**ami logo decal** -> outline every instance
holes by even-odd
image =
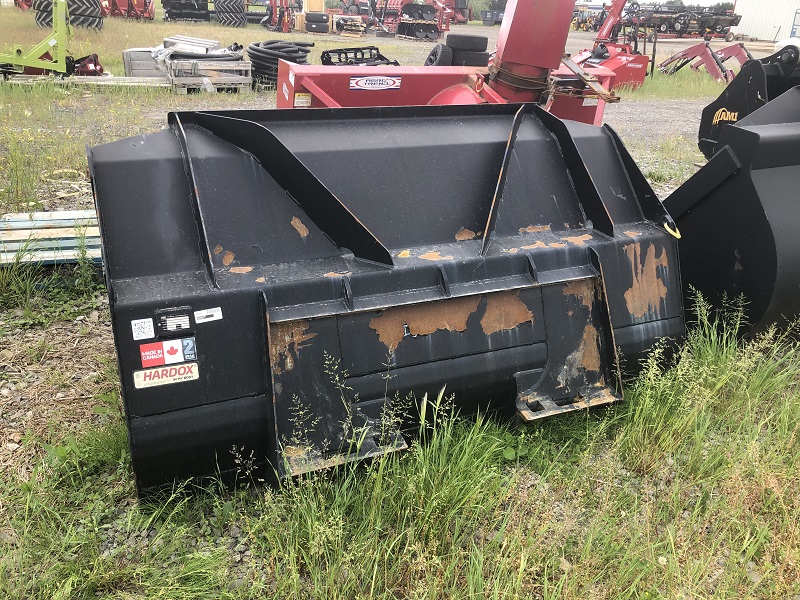
[[[727,109],[723,107],[718,110],[715,114],[713,120],[712,125],[716,125],[721,122],[734,122],[738,121],[738,112],[732,112]]]
[[[178,339],[144,344],[140,344],[140,351],[142,367],[145,368],[180,363],[187,361],[194,360],[197,358],[194,338]]]
[[[360,77],[352,76],[350,79],[350,90],[383,90],[400,89],[402,77],[374,76],[366,76]]]
[[[198,379],[199,375],[197,363],[187,363],[176,366],[155,368],[134,372],[134,384],[136,389],[139,389],[189,381]]]

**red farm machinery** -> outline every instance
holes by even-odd
[[[405,449],[427,398],[445,388],[462,416],[486,409],[528,422],[622,401],[621,373],[635,373],[654,344],[681,341],[692,289],[700,289],[713,304],[742,293],[748,300],[753,331],[800,316],[796,190],[800,188],[800,88],[792,88],[738,122],[722,128],[713,159],[662,204],[613,129],[558,118],[541,107],[557,107],[560,95],[584,103],[592,72],[612,72],[592,67],[572,94],[553,92],[560,79],[563,41],[572,17],[572,1],[512,0],[491,69],[460,67],[330,67],[323,71],[282,63],[277,97],[287,107],[302,101],[319,110],[203,111],[170,113],[166,130],[89,149],[89,164],[102,239],[104,265],[134,470],[141,493],[169,485],[177,478],[209,476],[236,479],[239,456],[248,456],[250,475],[265,479],[284,478]],[[397,419],[397,402],[405,398],[412,406]],[[344,78],[324,79],[337,70]]]
[[[563,50],[572,17],[572,6],[567,2],[552,2],[541,0],[510,0],[507,5],[492,64],[488,65],[487,41],[485,37],[449,34],[447,44],[439,44],[431,54],[436,57],[431,66],[414,67],[345,65],[337,66],[298,65],[281,61],[278,70],[278,108],[297,108],[475,104],[498,104],[528,102],[540,103],[555,115],[589,123],[600,124],[605,103],[619,100],[609,90],[613,83],[614,74],[606,68],[589,65],[585,70],[566,59]],[[464,57],[461,66],[452,66],[454,56]],[[437,53],[447,53],[447,60],[441,60]],[[484,66],[475,66],[481,58]]]

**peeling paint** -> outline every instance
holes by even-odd
[[[299,350],[305,346],[307,341],[317,336],[317,333],[307,333],[310,326],[307,321],[292,321],[284,323],[270,324],[270,364],[275,375],[292,370],[299,355]]]
[[[519,297],[519,291],[505,291],[487,296],[486,308],[481,321],[481,327],[486,335],[515,328],[524,323],[533,321],[533,314]]]
[[[410,335],[429,335],[438,330],[446,330],[456,332],[462,332],[466,330],[468,317],[477,310],[480,300],[479,295],[434,302],[389,308],[371,320],[369,326],[377,333],[380,340],[393,353],[406,334],[406,330]]]
[[[222,252],[223,248],[221,245],[217,244],[213,250],[213,253],[216,255],[220,254]]]
[[[453,256],[443,256],[438,252],[429,252],[419,256],[419,258],[432,261],[439,260],[449,260],[453,259]]]
[[[247,266],[245,267],[233,267],[228,270],[232,273],[241,274],[245,274],[251,272],[253,269],[253,267]]]
[[[633,316],[638,318],[642,317],[651,310],[658,311],[661,301],[665,299],[667,294],[667,288],[658,275],[658,266],[666,268],[669,266],[665,248],[661,248],[661,253],[656,257],[656,248],[654,244],[649,245],[643,258],[640,243],[627,245],[624,250],[631,264],[632,278],[632,287],[625,292],[624,296],[629,313]]]
[[[569,382],[582,377],[584,372],[599,372],[601,367],[599,347],[599,339],[597,330],[592,324],[586,324],[580,344],[567,358],[563,367],[557,379],[562,388]]]
[[[257,277],[255,281],[260,283],[264,283],[265,281],[265,277],[261,276],[263,277]]]
[[[585,235],[570,237],[563,238],[568,242],[572,243],[579,246],[585,246],[585,242],[592,239],[592,235],[588,234],[583,234]]]
[[[642,235],[640,232],[634,231],[625,231],[624,234],[629,237],[634,238],[639,236]]]
[[[352,272],[348,271],[344,272],[329,272],[324,274],[325,277],[331,277],[329,278],[348,276],[352,274]]]
[[[514,254],[518,252],[520,250],[517,248],[511,248],[509,249],[502,249],[502,252],[505,253],[509,253]]]
[[[538,241],[536,243],[529,245],[525,245],[521,247],[524,249],[530,249],[545,248],[548,246],[542,241]]]
[[[229,266],[233,261],[235,257],[234,253],[229,251],[226,251],[223,255],[222,261],[224,266]]]
[[[551,231],[551,225],[544,225],[538,226],[530,225],[519,229],[520,234],[526,233],[547,232]]]
[[[566,296],[573,296],[579,299],[581,303],[587,308],[591,310],[594,302],[595,290],[594,286],[590,280],[583,279],[585,280],[573,280],[566,284],[563,289],[563,294]]]
[[[409,258],[411,255],[409,250],[404,250],[395,255],[399,258]]]
[[[293,216],[290,223],[295,230],[300,234],[301,238],[305,238],[309,235],[309,230],[302,222],[297,216]]]
[[[455,239],[458,241],[464,241],[474,239],[478,234],[475,232],[468,229],[462,227],[455,235]]]
[[[547,247],[554,248],[561,248],[566,247],[566,244],[564,243],[552,243],[547,245],[549,246]]]

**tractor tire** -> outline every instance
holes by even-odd
[[[307,12],[306,15],[306,22],[315,23],[328,23],[330,19],[330,15],[326,13],[318,12]]]
[[[451,66],[453,63],[453,50],[445,44],[437,44],[430,52],[424,64],[426,66]]]
[[[52,12],[52,0],[33,0],[31,7],[34,11],[39,12]]]
[[[488,52],[467,51],[459,50],[453,50],[452,66],[488,67],[489,56]]]
[[[359,15],[360,13],[359,7],[351,5],[350,7],[349,5],[347,12],[351,15]]]
[[[658,31],[661,33],[668,33],[669,29],[669,24],[665,22],[663,22],[658,26]]]
[[[35,22],[38,27],[43,28],[52,28],[53,21],[52,18],[52,12],[47,12],[35,11]]]
[[[727,42],[731,42],[733,41],[735,37],[733,32],[729,31],[728,31],[725,36],[724,40]]]
[[[657,37],[656,33],[649,33],[646,38],[648,42],[652,43],[656,41]]]
[[[247,22],[246,17],[244,13],[222,12],[217,11],[217,19],[222,26],[241,28],[246,26]]]
[[[482,53],[487,50],[488,42],[488,38],[483,36],[477,36],[461,34],[452,34],[447,34],[446,45],[455,51],[464,51]]]
[[[68,5],[70,16],[77,15],[99,18],[101,15],[101,5],[99,0],[68,0]]]

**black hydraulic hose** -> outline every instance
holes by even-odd
[[[255,79],[265,85],[274,86],[277,80],[278,61],[282,59],[292,63],[303,64],[307,63],[307,57],[315,43],[309,42],[289,42],[282,40],[267,40],[269,41],[251,43],[246,50],[252,65]]]

